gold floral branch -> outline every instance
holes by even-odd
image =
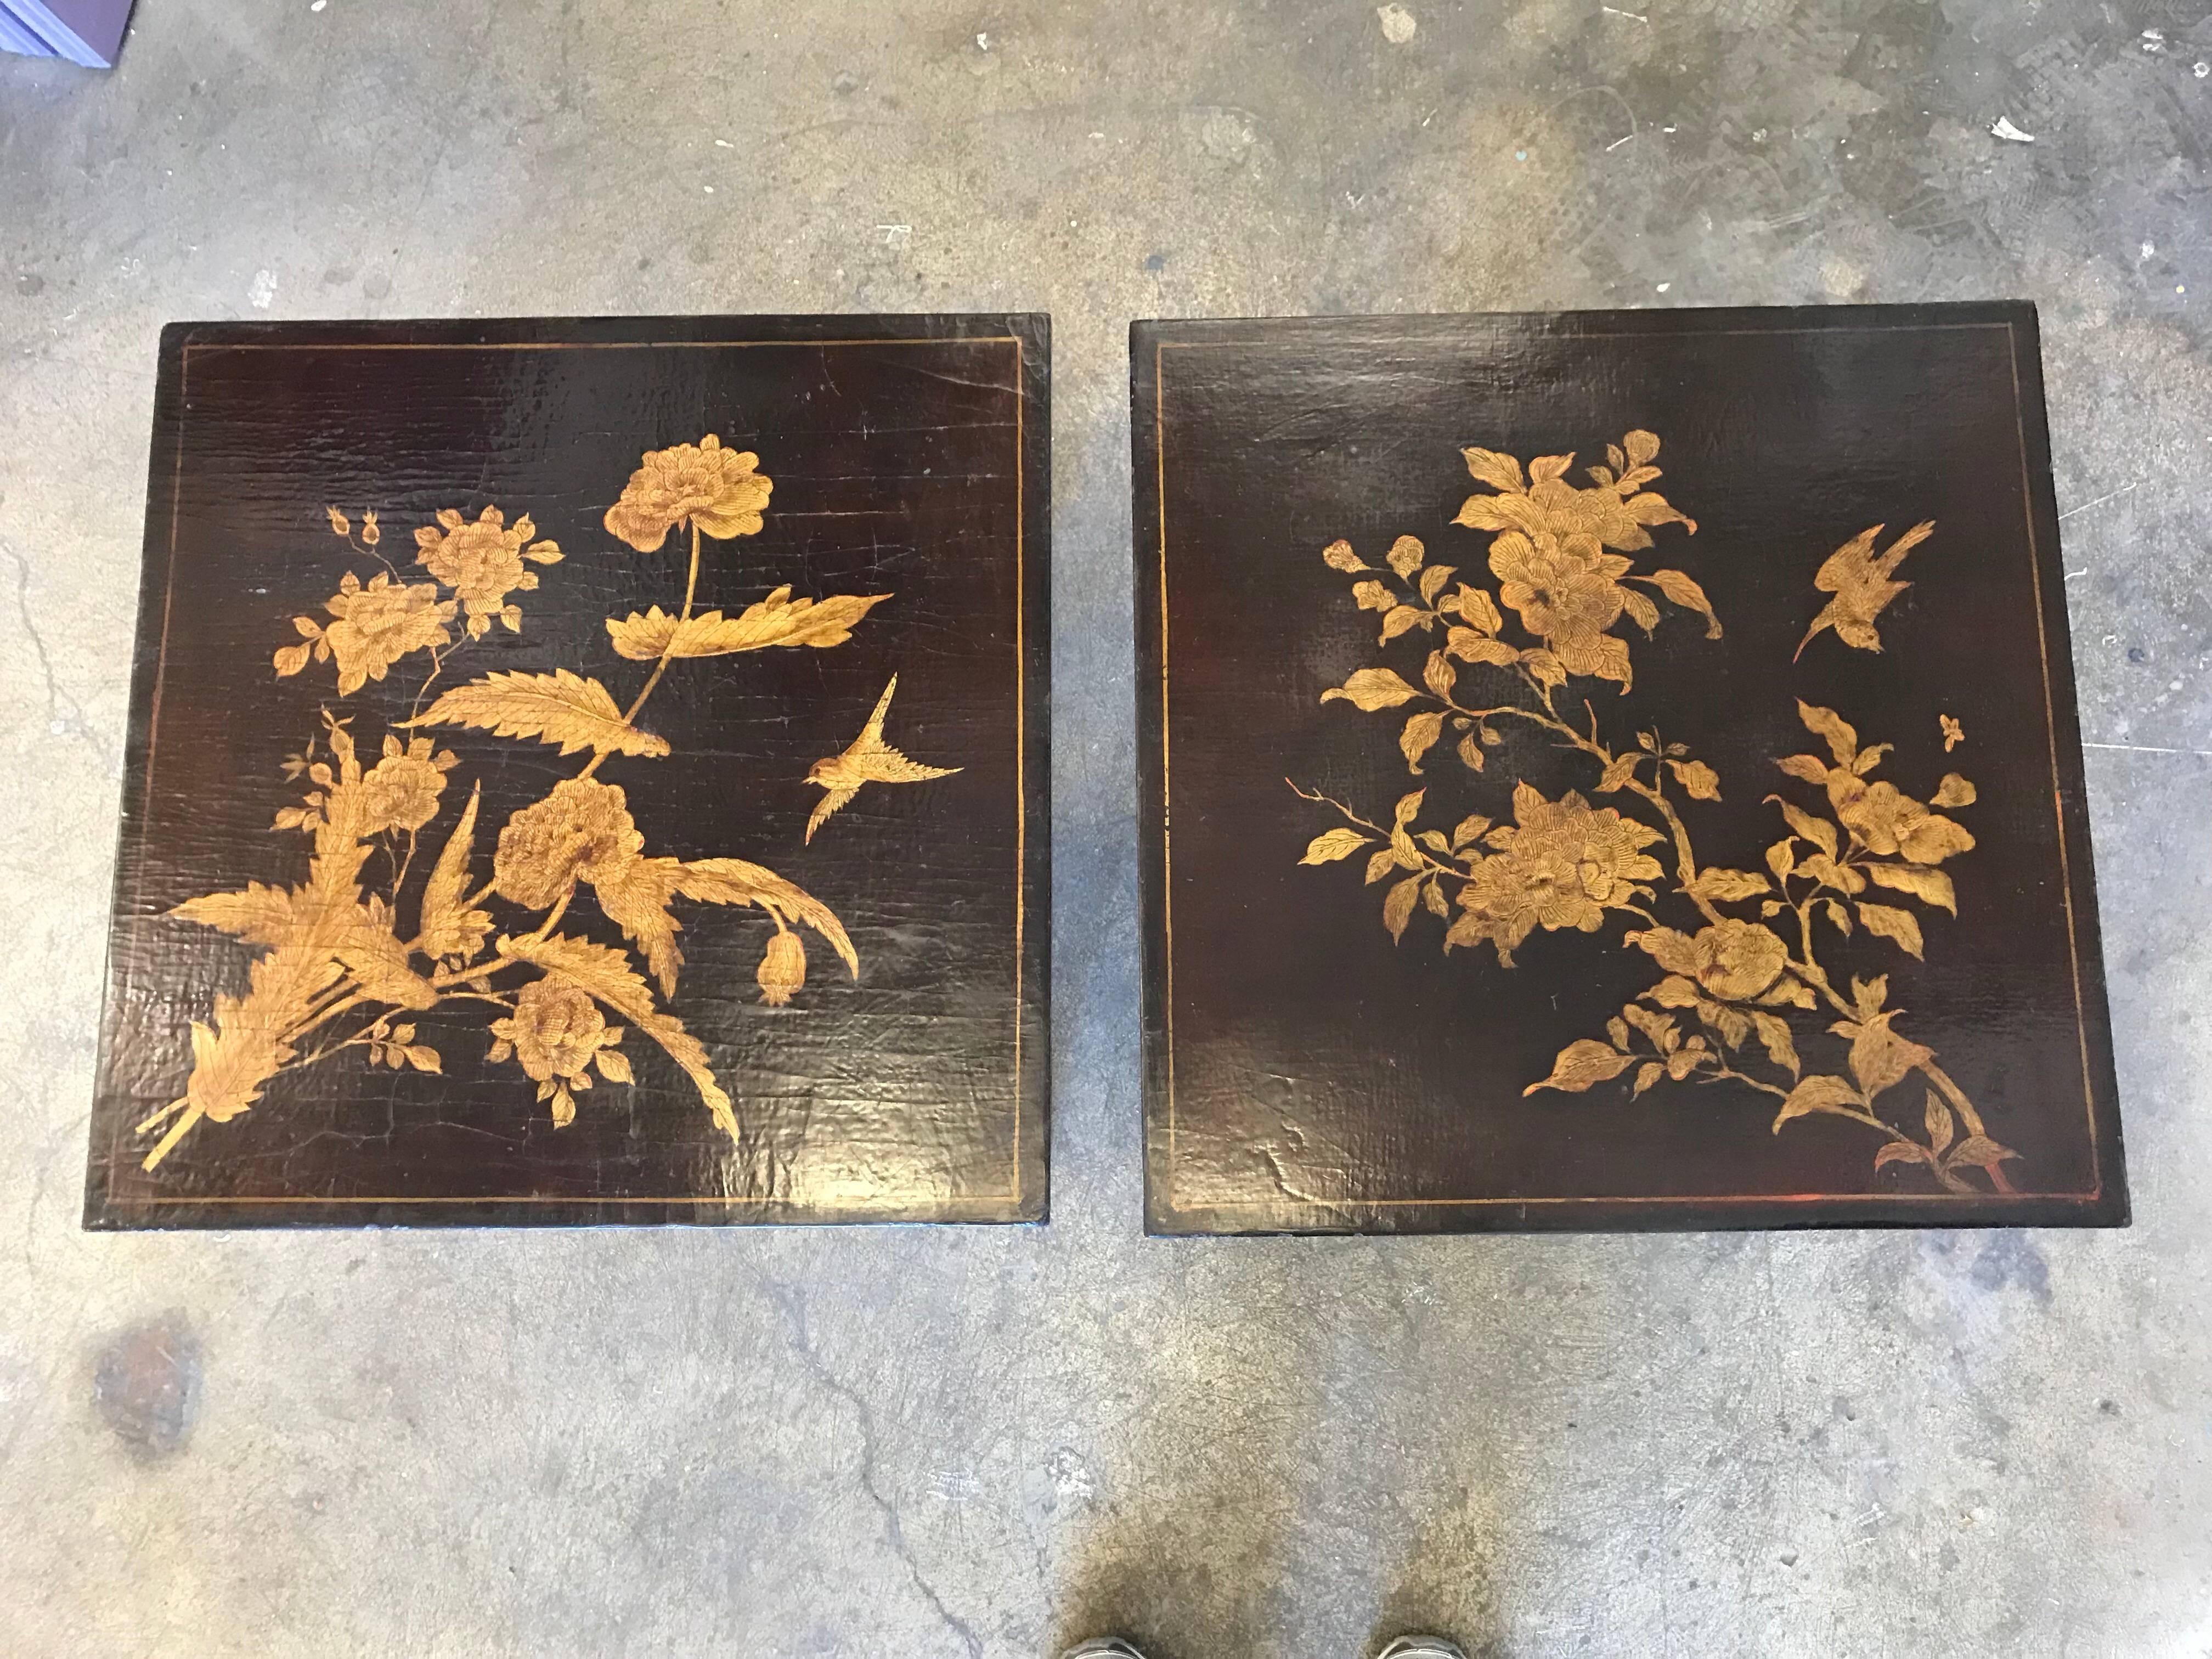
[[[1608,744],[1586,699],[1587,732],[1561,715],[1555,696],[1576,675],[1631,684],[1630,647],[1612,629],[1624,615],[1650,634],[1662,613],[1632,583],[1705,617],[1709,638],[1722,629],[1698,584],[1680,570],[1636,573],[1629,555],[1651,546],[1650,526],[1690,522],[1644,487],[1657,477],[1657,438],[1638,431],[1612,448],[1584,490],[1565,482],[1572,456],[1540,457],[1528,466],[1493,451],[1466,450],[1469,472],[1495,494],[1468,497],[1455,523],[1492,533],[1489,560],[1498,598],[1430,561],[1418,538],[1400,536],[1377,569],[1340,540],[1322,551],[1325,563],[1354,578],[1353,603],[1380,616],[1378,643],[1443,632],[1416,685],[1389,667],[1362,668],[1322,696],[1370,712],[1411,707],[1398,743],[1412,775],[1449,727],[1461,732],[1460,759],[1479,774],[1497,721],[1512,718],[1538,727],[1597,766],[1595,795],[1626,795],[1660,828],[1569,793],[1556,803],[1516,783],[1512,825],[1471,817],[1449,836],[1417,823],[1425,790],[1403,797],[1388,829],[1332,798],[1289,784],[1297,794],[1334,809],[1347,825],[1314,838],[1302,862],[1332,863],[1370,845],[1368,882],[1403,871],[1383,905],[1386,928],[1399,938],[1419,902],[1449,921],[1444,881],[1459,888],[1443,948],[1487,939],[1510,968],[1510,951],[1533,927],[1595,928],[1602,909],[1620,909],[1652,925],[1624,939],[1654,956],[1667,975],[1608,1024],[1612,1041],[1571,1042],[1540,1087],[1581,1091],[1636,1066],[1635,1095],[1661,1079],[1736,1083],[1780,1101],[1773,1127],[1815,1112],[1852,1119],[1885,1136],[1874,1163],[1921,1161],[1948,1191],[1971,1191],[1964,1171],[1980,1167],[1997,1191],[2010,1189],[2001,1164],[2015,1155],[1988,1138],[1980,1115],[1928,1048],[1892,1031],[1886,979],[1853,980],[1848,1000],[1821,959],[1814,921],[1823,913],[1848,937],[1855,912],[1866,929],[1920,957],[1921,927],[1911,911],[1857,897],[1873,883],[1957,913],[1950,881],[1931,866],[1973,842],[1956,823],[1867,777],[1889,745],[1857,750],[1855,735],[1832,713],[1799,705],[1808,726],[1829,738],[1838,765],[1796,756],[1782,769],[1826,785],[1850,842],[1839,848],[1833,829],[1784,803],[1794,835],[1768,850],[1772,876],[1700,866],[1668,775],[1687,799],[1719,800],[1714,770],[1650,731],[1625,752]],[[1879,649],[1872,620],[1904,585],[1889,579],[1897,560],[1933,531],[1922,524],[1875,560],[1870,530],[1824,564],[1815,586],[1838,597],[1820,622],[1856,649]],[[1850,1040],[1850,1077],[1802,1073],[1787,1013],[1826,1006],[1838,1017],[1830,1030]],[[1662,837],[1672,846],[1675,896],[1689,901],[1705,925],[1694,936],[1653,923],[1639,881],[1662,873],[1639,848]],[[1929,1083],[1924,1143],[1881,1115],[1875,1098],[1908,1074]],[[1459,696],[1456,662],[1507,670],[1520,696],[1492,708]],[[1788,912],[1797,921],[1796,952],[1763,923],[1729,913],[1758,900],[1764,918]],[[1755,1035],[1785,1084],[1758,1076],[1729,1056]],[[1934,799],[1938,808],[1972,802],[1972,787],[1952,774]],[[1705,1034],[1684,1035],[1667,1009],[1693,1010]],[[1534,644],[1506,638],[1509,611]],[[1798,865],[1795,834],[1818,849]],[[1518,883],[1540,883],[1540,903]]]

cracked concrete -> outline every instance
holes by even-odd
[[[1393,1626],[1435,1623],[1492,1655],[2201,1655],[2212,1641],[2209,1076],[2212,537],[2212,30],[2201,0],[1762,0],[1405,2],[1410,34],[1364,3],[1066,5],[908,0],[807,16],[744,0],[639,7],[149,0],[114,76],[0,60],[0,533],[15,602],[0,605],[0,866],[11,895],[0,1043],[13,1151],[0,1164],[9,1271],[0,1286],[0,1649],[23,1653],[1028,1655],[1118,1625],[1169,1659],[1353,1654]],[[1140,1242],[1125,337],[1131,316],[1987,297],[2040,302],[2136,1225],[2129,1233]],[[969,307],[1049,309],[1055,318],[1055,1206],[1044,1231],[87,1237],[76,1231],[157,329],[169,319]],[[149,1460],[100,1407],[103,1357],[155,1323],[196,1353],[189,1431]],[[128,1423],[170,1421],[158,1367]]]

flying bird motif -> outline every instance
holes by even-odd
[[[1873,623],[1879,613],[1911,583],[1889,580],[1905,554],[1933,533],[1934,521],[1923,521],[1901,535],[1892,546],[1878,556],[1872,554],[1873,544],[1885,526],[1878,523],[1851,539],[1826,558],[1814,576],[1815,588],[1835,596],[1819,614],[1793,655],[1795,661],[1812,639],[1830,627],[1847,646],[1878,653],[1882,647]]]
[[[805,780],[828,792],[810,817],[804,838],[807,842],[827,819],[854,799],[864,784],[873,782],[912,784],[951,775],[963,769],[935,768],[919,764],[883,741],[883,726],[898,681],[894,674],[859,737],[842,753],[817,761],[810,769]]]

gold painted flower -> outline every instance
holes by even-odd
[[[1488,563],[1500,581],[1500,599],[1520,615],[1524,627],[1544,640],[1569,672],[1627,681],[1626,644],[1606,635],[1622,613],[1627,597],[1617,580],[1632,568],[1632,561],[1605,550],[1595,536],[1579,532],[1561,537],[1542,530],[1531,536],[1516,531],[1502,533],[1492,541]]]
[[[1576,489],[1559,477],[1534,481],[1528,492],[1529,500],[1557,534],[1592,536],[1607,547],[1632,550],[1653,545],[1645,527],[1669,522],[1683,523],[1694,533],[1695,524],[1676,511],[1662,497],[1649,491],[1624,497],[1613,488]]]
[[[488,1055],[495,1064],[512,1057],[538,1085],[538,1099],[550,1102],[555,1127],[564,1127],[574,1118],[574,1103],[569,1091],[592,1087],[591,1067],[594,1065],[611,1081],[629,1082],[632,1076],[627,1060],[610,1049],[623,1036],[623,1028],[609,1026],[594,1000],[577,986],[543,977],[521,988],[512,1015],[493,1022],[489,1029],[495,1040]]]
[[[562,556],[554,541],[532,541],[537,531],[527,514],[508,527],[496,506],[488,506],[475,522],[465,521],[459,512],[448,508],[437,514],[438,528],[422,526],[415,532],[418,549],[416,562],[453,591],[466,613],[468,637],[481,638],[495,618],[514,631],[520,629],[520,609],[507,601],[509,592],[534,590],[539,579],[525,567],[525,559],[544,565],[558,562]]]
[[[545,909],[558,902],[580,878],[598,884],[638,858],[644,842],[626,807],[626,799],[621,787],[581,778],[560,781],[547,798],[517,811],[501,830],[494,862],[495,889],[504,896],[530,909]]]
[[[446,624],[454,618],[456,606],[453,600],[440,600],[435,583],[405,585],[380,573],[365,586],[349,571],[341,580],[339,592],[325,603],[334,620],[316,636],[337,660],[338,693],[350,696],[369,680],[382,680],[393,663],[413,650],[438,647],[452,642]]]
[[[373,834],[390,828],[417,831],[434,817],[447,775],[458,762],[452,750],[434,752],[430,739],[416,738],[403,746],[396,735],[386,735],[381,760],[362,777],[366,817],[365,833]]]
[[[757,471],[758,457],[752,452],[726,450],[712,433],[698,442],[645,453],[617,502],[605,515],[605,528],[641,553],[659,550],[671,528],[695,526],[702,534],[721,540],[759,532],[772,482]]]
[[[1975,838],[1963,825],[1928,808],[1885,781],[1870,785],[1841,767],[1832,769],[1827,782],[1828,795],[1839,821],[1873,853],[1881,857],[1899,856],[1916,865],[1932,866],[1975,846]]]
[[[1595,932],[1608,906],[1626,905],[1647,891],[1637,884],[1662,877],[1662,866],[1640,849],[1660,838],[1659,832],[1610,808],[1592,809],[1579,793],[1571,791],[1556,802],[1547,801],[1532,786],[1522,781],[1514,791],[1516,824],[1494,828],[1485,840],[1497,853],[1477,862],[1460,897],[1464,911],[1447,938],[1455,945],[1487,939],[1497,947],[1502,964],[1511,965],[1510,951],[1536,928]]]
[[[1689,941],[1687,973],[1712,997],[1724,1001],[1746,1000],[1766,990],[1780,975],[1786,963],[1787,950],[1780,938],[1766,927],[1725,917],[1716,924],[1703,928]]]

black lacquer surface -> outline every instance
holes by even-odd
[[[165,333],[150,470],[145,572],[86,1221],[94,1227],[1036,1219],[1045,1214],[1048,1104],[1048,327],[1042,316],[811,317],[268,325],[177,325]],[[317,774],[287,778],[288,756],[325,768],[343,792],[325,713],[343,721],[365,778],[387,737],[452,757],[434,817],[367,837],[357,882],[343,883],[368,933],[398,940],[421,1008],[389,1008],[380,1040],[362,1021],[377,1012],[358,949],[335,991],[316,991],[280,1034],[290,1062],[265,1079],[248,1109],[202,1115],[143,1168],[188,1107],[241,1092],[237,1079],[195,1069],[193,1023],[222,1030],[221,998],[252,1001],[249,963],[281,953],[170,913],[251,883],[311,890],[313,824],[273,830],[278,811],[315,806]],[[452,612],[434,682],[430,648],[414,649],[342,696],[337,676],[380,653],[363,641],[280,674],[275,654],[333,626],[350,571],[359,584],[430,581],[416,531],[473,526],[492,505],[559,548],[476,640],[450,581],[434,590]],[[604,686],[617,715],[646,687],[667,635],[624,648],[608,622],[682,607],[694,524],[702,527],[692,616],[722,612],[726,630],[697,656],[676,652],[637,711],[666,754],[586,719],[578,748],[456,720],[398,727],[486,675],[564,674]],[[740,510],[750,485],[669,526],[657,550],[653,519],[690,510],[633,482],[647,453],[703,443],[754,454],[773,485],[754,529]],[[475,963],[406,949],[435,864],[480,785],[465,897],[488,921]],[[896,675],[879,738],[915,764],[880,766],[807,840],[817,763],[868,749],[864,729]],[[518,1012],[540,963],[509,962],[471,984],[502,939],[574,940],[578,999],[547,993]],[[554,823],[532,848],[501,839],[518,815],[563,787],[601,816],[620,790],[635,845],[603,821]],[[647,960],[656,912],[684,957],[672,995]],[[886,596],[810,635],[797,601]],[[727,1124],[681,1061],[677,1023],[729,1103]],[[612,1066],[593,1065],[600,1026],[624,1028]],[[358,935],[308,932],[306,949],[343,951]],[[560,914],[530,883],[569,881]],[[364,823],[415,815],[382,796]]]
[[[1139,324],[1132,332],[1149,1229],[1162,1232],[2124,1223],[2126,1206],[2033,308],[1990,305]],[[1659,468],[1630,532],[1567,546],[1579,507],[1559,497],[1526,522],[1559,533],[1540,558],[1504,544],[1539,458],[1574,453],[1571,486],[1590,492],[1647,458]],[[1686,844],[1692,874],[1737,872],[1700,901],[1682,891]],[[1401,686],[1334,697],[1370,668],[1390,668]],[[1837,840],[1832,885],[1807,872],[1823,833]],[[1449,670],[1449,708],[1423,679],[1432,651]],[[1885,553],[1923,520],[1935,527],[1882,574]],[[1796,836],[1774,796],[1827,827]],[[1416,790],[1401,860],[1389,832]],[[1836,749],[1821,709],[1850,726]]]

